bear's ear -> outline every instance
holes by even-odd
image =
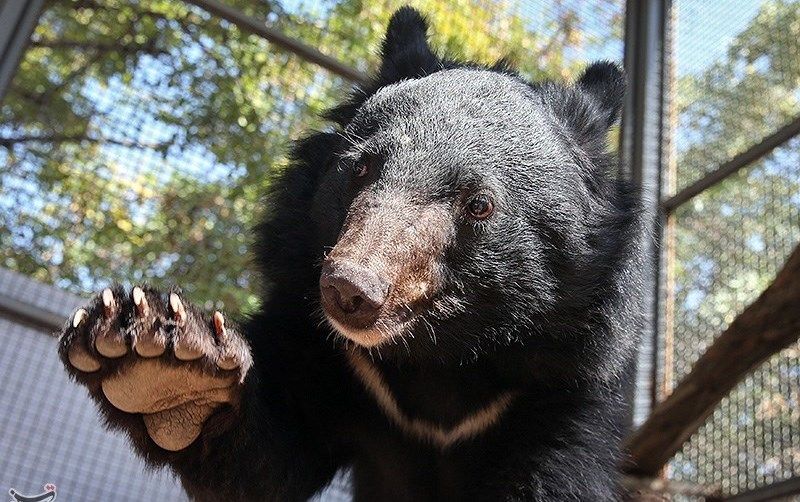
[[[589,65],[577,82],[577,86],[589,95],[601,114],[606,126],[610,127],[619,117],[623,102],[626,85],[624,71],[617,65],[608,61],[600,61]]]
[[[439,70],[441,65],[439,60],[433,53],[427,41],[427,23],[422,15],[416,10],[407,6],[401,8],[394,13],[389,23],[381,51],[382,59],[379,79],[385,84],[397,82],[401,80],[422,77]]]
[[[427,41],[427,24],[423,16],[413,8],[405,6],[396,11],[390,20],[381,48],[382,58],[379,73],[368,83],[356,89],[345,102],[327,111],[323,116],[343,126],[352,120],[361,105],[380,88],[403,80],[423,77],[442,69],[443,63],[432,51]]]

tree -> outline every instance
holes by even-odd
[[[674,248],[674,358],[674,381],[681,378],[712,341],[746,305],[763,291],[800,238],[800,142],[797,137],[768,156],[681,206],[674,215],[675,233],[670,243]],[[677,186],[684,187],[793,119],[800,110],[797,90],[800,85],[800,3],[775,0],[764,3],[750,23],[732,38],[725,57],[698,73],[681,76],[676,83],[678,126],[676,130],[677,154]],[[780,353],[735,390],[671,465],[676,478],[710,484],[718,482],[727,492],[782,479],[800,471],[800,449],[789,441],[800,437],[800,353],[796,347]]]
[[[157,285],[178,281],[192,300],[235,308],[255,306],[252,269],[247,250],[250,228],[259,214],[259,196],[284,164],[287,142],[309,128],[323,126],[315,116],[344,92],[350,84],[186,3],[163,0],[50,0],[0,111],[0,191],[0,264],[80,293],[88,293],[112,281],[127,283],[146,280]],[[551,21],[539,24],[539,33],[517,4],[505,2],[420,0],[415,4],[435,20],[434,42],[451,53],[490,62],[507,55],[533,77],[571,75],[584,63],[566,53],[604,44],[620,34],[621,3],[607,0],[589,8],[576,0],[554,2]],[[226,0],[230,4],[367,72],[374,65],[378,43],[390,14],[401,2],[332,1],[287,7],[276,1]],[[601,19],[609,34],[593,38],[583,31],[582,15]]]

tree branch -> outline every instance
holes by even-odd
[[[629,502],[663,501],[670,500],[676,495],[702,499],[706,502],[722,501],[721,489],[717,486],[702,485],[658,478],[643,478],[625,475],[622,479],[622,485],[626,493],[625,500]]]
[[[126,54],[144,53],[152,55],[159,55],[168,53],[168,51],[162,49],[158,49],[153,42],[142,44],[125,44],[83,41],[69,40],[33,40],[30,45],[34,47],[56,49],[67,49],[71,50],[75,49],[96,51],[105,53],[110,52],[116,52]]]
[[[110,138],[102,138],[94,137],[83,134],[75,134],[71,135],[61,134],[55,134],[51,135],[27,135],[12,137],[0,137],[0,145],[9,149],[15,144],[26,143],[76,143],[87,142],[101,144],[109,144],[133,148],[149,149],[160,150],[170,145],[174,141],[168,141],[159,143],[151,144],[140,143],[135,141],[121,140]]]
[[[749,373],[770,357],[795,342],[800,335],[800,245],[789,257],[771,285],[729,325],[694,365],[691,371],[665,400],[658,404],[645,422],[629,438],[627,444],[631,461],[625,470],[643,476],[655,476],[658,472],[707,419],[721,400]]]

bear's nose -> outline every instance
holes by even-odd
[[[358,328],[365,328],[371,326],[375,321],[388,296],[389,285],[374,272],[367,268],[357,264],[344,261],[326,261],[323,265],[320,280],[320,287],[323,304],[328,312],[338,321],[346,325]]]

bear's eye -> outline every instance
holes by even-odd
[[[494,207],[492,199],[487,194],[479,194],[472,198],[469,202],[467,206],[468,211],[471,217],[475,219],[482,220],[488,218],[493,213]]]
[[[355,166],[354,171],[356,177],[361,178],[367,175],[373,168],[376,162],[376,158],[372,155],[364,155],[358,162]]]

